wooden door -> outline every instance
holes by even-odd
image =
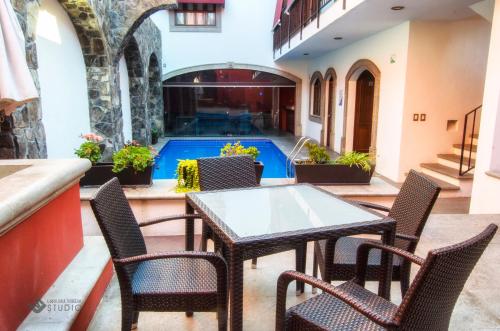
[[[332,77],[328,82],[329,89],[328,90],[328,101],[327,108],[326,129],[326,144],[325,144],[327,148],[330,147],[331,143],[332,125],[333,112],[334,104],[334,92],[335,94],[334,86],[334,81]]]
[[[356,88],[355,117],[354,127],[353,148],[354,151],[368,153],[371,145],[371,139],[373,116],[374,90],[375,78],[369,71],[365,70],[359,77],[357,81]]]

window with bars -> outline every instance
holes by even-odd
[[[175,21],[175,25],[181,27],[215,27],[217,24],[216,6],[212,4],[185,4],[180,6],[174,13]]]

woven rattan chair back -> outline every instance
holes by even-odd
[[[90,203],[113,259],[122,259],[147,253],[144,239],[134,215],[117,178],[113,179],[101,186],[92,199]],[[129,284],[136,269],[136,264],[131,264],[124,267],[115,265],[116,272],[120,282],[124,281]]]
[[[464,242],[454,245],[439,249],[431,250],[400,305],[397,315],[401,322],[401,329],[408,330],[448,330],[449,322],[453,309],[466,281],[477,262],[497,230],[497,225],[491,224],[480,234]]]
[[[201,158],[197,160],[198,164],[200,187],[201,191],[206,191],[230,189],[254,187],[258,186],[253,158],[250,156],[243,155],[241,156],[219,157],[211,158]]]
[[[396,232],[402,234],[420,237],[431,211],[440,192],[440,187],[432,181],[413,170],[411,170],[401,188],[400,192],[396,198],[394,203],[388,215],[397,222],[397,227]],[[413,252],[417,243],[413,243],[414,247],[410,247],[413,244],[405,241],[396,239],[395,246],[402,249]]]

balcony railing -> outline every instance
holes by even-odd
[[[275,28],[273,44],[275,53],[278,49],[281,53],[281,48],[286,44],[290,44],[291,39],[299,33],[302,39],[302,30],[308,25],[316,20],[319,29],[320,10],[330,3],[338,1],[339,0],[296,0],[290,8],[288,13],[283,10],[281,17],[281,24]],[[344,0],[344,9],[345,7],[345,0]]]

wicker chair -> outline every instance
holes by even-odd
[[[241,156],[202,158],[197,160],[198,166],[200,186],[200,191],[209,191],[229,189],[258,187],[253,158],[249,156],[244,155]],[[201,250],[206,252],[208,239],[214,239],[211,229],[207,225],[203,223],[202,229]],[[252,268],[256,268],[257,262],[256,258],[252,260]]]
[[[391,209],[386,207],[364,202],[357,202],[363,206],[385,212],[397,222],[395,246],[410,253],[414,253],[425,224],[440,192],[440,188],[433,182],[412,170],[407,177]],[[322,279],[328,282],[334,280],[351,280],[355,275],[356,252],[358,247],[366,241],[366,239],[351,237],[345,237],[315,242],[313,266],[313,276],[317,277],[318,265],[321,272]],[[401,290],[403,297],[408,288],[411,264],[396,255],[393,261],[393,280],[399,280],[401,284]],[[379,250],[370,253],[367,271],[367,280],[379,280],[381,254]]]
[[[192,315],[191,311],[216,311],[218,315],[218,330],[227,330],[227,266],[225,260],[215,253],[199,252],[176,252],[152,254],[148,254],[140,227],[158,223],[160,219],[138,224],[118,181],[115,177],[101,187],[90,202],[99,225],[109,248],[120,286],[122,307],[122,330],[127,331],[136,327],[140,311],[185,311],[188,316]],[[173,218],[167,218],[162,221],[168,221]]]
[[[382,245],[381,243],[368,241],[359,246],[357,258],[357,274],[355,279],[337,287],[316,278],[292,271],[285,272],[279,277],[277,293],[276,331],[289,330],[388,330],[447,330],[453,309],[466,281],[475,265],[497,230],[497,225],[491,224],[479,235],[462,243],[430,251],[425,260],[399,248]],[[421,266],[407,293],[399,306],[372,293],[364,288],[368,256],[371,249],[385,250]],[[302,281],[321,289],[323,293],[293,307],[286,311],[286,295],[288,284],[293,281]]]

